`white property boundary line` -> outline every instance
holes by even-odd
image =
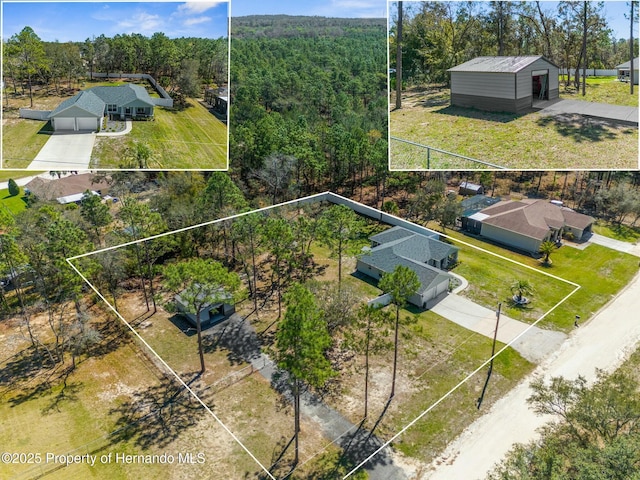
[[[344,476],[343,480],[349,477],[362,467],[401,435],[452,394],[512,344],[534,327],[582,287],[578,284],[509,258],[447,235],[439,233],[377,209],[370,207],[337,194],[328,191],[325,192],[238,214],[223,218],[206,222],[141,239],[67,258],[67,262],[147,348],[159,359],[162,364],[227,432],[241,447],[267,474],[273,480],[277,480],[273,476],[239,439],[160,356],[116,310],[111,304],[76,267],[73,263],[74,260],[171,235],[262,212],[285,206],[298,206],[325,201],[335,204],[345,205],[361,214],[384,223],[393,224],[402,224],[409,223],[417,229],[431,232],[435,235],[440,235],[453,241],[498,258],[536,272],[553,279],[574,286],[573,290],[492,356],[462,380],[432,405],[405,426]]]

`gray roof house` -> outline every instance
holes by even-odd
[[[406,266],[416,273],[420,281],[421,286],[417,294],[409,298],[409,302],[421,308],[428,308],[438,301],[439,296],[447,293],[451,276],[444,269],[450,268],[457,262],[458,248],[427,236],[412,232],[401,227],[394,227],[370,238],[373,247],[367,252],[359,256],[356,267],[357,271],[375,279],[380,279],[384,273],[390,273],[399,265]]]
[[[575,239],[580,240],[590,235],[594,218],[578,213],[568,208],[556,205],[545,200],[534,200],[529,199],[517,201],[502,201],[474,213],[463,219],[463,227],[467,230],[510,247],[537,255],[542,242],[547,241],[559,242],[563,234],[571,233]]]
[[[87,89],[64,101],[48,115],[54,131],[79,131],[84,130],[99,131],[102,126],[103,118],[107,117],[123,119],[128,118],[153,117],[154,109],[154,102],[144,87],[132,84],[127,84],[113,87],[104,86]]]
[[[520,113],[528,111],[537,100],[551,100],[559,97],[558,67],[543,56],[488,56],[478,57],[449,69],[451,76],[451,105],[476,108],[481,110]]]
[[[622,64],[621,64],[616,67],[619,82],[620,81],[629,82],[630,76],[630,62],[628,61]],[[633,66],[634,84],[637,85],[639,84],[639,58],[637,57],[633,59]]]

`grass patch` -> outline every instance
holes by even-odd
[[[2,128],[2,168],[27,168],[50,137],[52,130],[50,122],[46,122],[37,120],[21,119],[7,119]]]
[[[450,106],[448,91],[439,87],[425,90],[407,91],[403,109],[390,112],[390,125],[391,135],[399,138],[510,168],[564,168],[611,168],[630,169],[637,168],[638,148],[638,128],[595,121],[576,116],[564,119],[557,117],[543,117],[538,113],[519,115],[504,113],[492,113],[466,108]],[[426,168],[426,150],[392,141],[390,147],[392,168]],[[467,161],[435,154],[431,159],[430,168],[455,169],[470,167]]]
[[[390,409],[380,426],[380,431],[386,438],[400,430],[443,396],[490,357],[492,340],[479,334],[474,333],[427,310],[415,316],[413,323],[403,329],[399,364],[405,368],[413,389],[404,393],[402,404]],[[480,414],[476,405],[486,378],[486,369],[472,377],[445,400],[405,432],[393,446],[405,454],[427,462],[443,450],[447,443],[457,436]],[[509,347],[494,360],[494,369],[483,404],[483,411],[517,384],[534,366]],[[418,350],[413,360],[411,350]],[[501,348],[505,345],[498,343],[497,348]]]
[[[154,155],[149,164],[149,168],[175,169],[179,168],[220,169],[227,169],[227,127],[196,100],[188,99],[188,106],[183,109],[167,109],[157,106],[154,111],[156,121],[134,121],[131,133],[121,137],[97,137],[92,156],[91,164],[92,168],[117,168],[122,165],[126,148],[132,142],[141,142],[150,147]]]
[[[611,76],[609,77],[587,77],[586,82],[585,96],[582,96],[582,88],[575,90],[572,85],[566,89],[562,80],[560,84],[560,98],[610,104],[615,105],[638,107],[638,100],[637,89],[634,94],[630,94],[630,88],[628,83],[617,81],[617,77]]]
[[[27,208],[26,197],[23,195],[24,191],[23,187],[20,187],[20,194],[13,196],[10,195],[8,189],[0,189],[0,202],[2,206],[8,209],[12,214],[16,215],[21,211]]]
[[[606,304],[625,286],[631,281],[638,269],[638,258],[629,254],[616,251],[593,243],[583,250],[576,249],[566,245],[556,250],[551,256],[552,267],[543,267],[538,259],[511,251],[455,231],[446,231],[450,236],[538,269],[543,269],[553,275],[579,284],[581,288],[566,301],[560,305],[542,321],[541,325],[567,332],[573,328],[573,319],[577,313],[585,320],[590,317]],[[547,302],[543,297],[547,295],[558,300],[564,296],[565,289],[557,290],[560,282],[550,279],[546,281],[543,278],[534,282],[536,293],[533,298],[534,302]],[[497,272],[482,267],[482,263],[477,264],[477,275],[488,275],[496,277],[493,282],[510,284],[513,280],[512,269]],[[495,299],[489,296],[489,304],[485,304],[487,298],[479,295],[476,300],[489,308],[495,308]],[[468,255],[476,255],[471,250]]]
[[[607,223],[599,221],[593,225],[593,231],[600,235],[621,241],[631,243],[636,243],[640,238],[640,227],[633,227],[622,224]]]

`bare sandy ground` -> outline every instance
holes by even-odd
[[[537,429],[551,418],[538,416],[529,409],[525,400],[532,394],[528,384],[535,377],[541,376],[547,380],[553,376],[572,378],[582,375],[589,381],[594,381],[596,369],[613,370],[635,349],[640,340],[640,319],[637,314],[640,309],[640,274],[636,276],[626,288],[587,323],[574,330],[557,352],[548,358],[528,377],[462,433],[458,438],[451,442],[441,456],[432,463],[431,471],[413,478],[436,480],[467,479],[483,479],[493,466],[502,459],[514,443],[525,443],[535,438]]]

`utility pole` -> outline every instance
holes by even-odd
[[[630,62],[629,80],[630,86],[630,94],[633,95],[634,91],[634,60],[633,37],[634,13],[634,5],[635,1],[631,0],[630,5],[631,3],[630,28],[630,38],[629,42],[630,46],[630,50],[629,54]]]
[[[502,303],[498,303],[498,309],[496,313],[496,325],[494,333],[491,355],[487,377],[481,394],[477,401],[477,409],[480,409],[481,405],[483,401],[488,384],[492,373],[497,337],[501,312],[501,307]]]

